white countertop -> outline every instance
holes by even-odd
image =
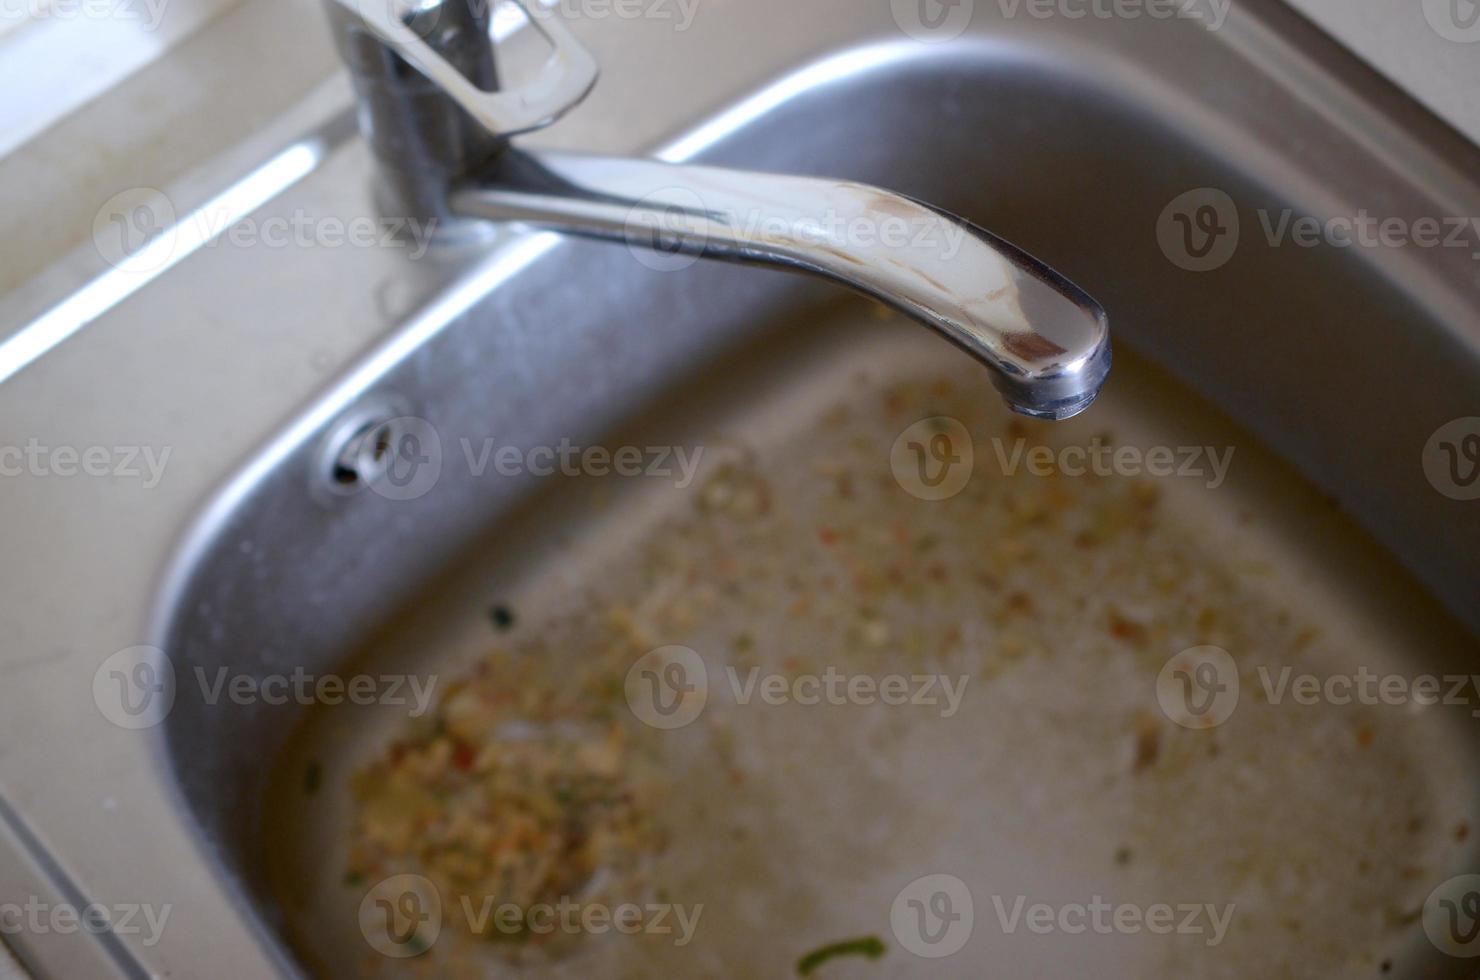
[[[1480,143],[1480,3],[1467,0],[1285,0],[1299,10],[1475,142]]]

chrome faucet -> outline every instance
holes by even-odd
[[[1111,355],[1106,314],[1093,299],[1050,267],[966,220],[896,193],[860,183],[564,152],[537,152],[516,148],[509,138],[549,125],[584,98],[596,81],[597,65],[554,15],[520,1],[518,5],[550,46],[550,55],[533,83],[500,91],[490,30],[490,0],[328,0],[332,28],[359,95],[361,124],[386,176],[382,206],[400,217],[415,217],[447,231],[491,221],[620,242],[680,265],[685,255],[778,266],[823,276],[863,292],[931,327],[985,363],[1010,408],[1028,416],[1058,420],[1079,414],[1094,400],[1109,370]]]

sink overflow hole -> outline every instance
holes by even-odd
[[[329,476],[334,487],[343,492],[355,491],[372,483],[383,475],[393,458],[397,437],[395,420],[368,423],[353,430],[333,457]]]

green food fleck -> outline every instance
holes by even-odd
[[[797,964],[797,973],[802,976],[808,976],[826,961],[836,957],[852,955],[860,955],[872,960],[880,958],[885,952],[885,945],[876,935],[829,944],[813,951],[800,958]]]
[[[320,765],[317,761],[308,763],[305,769],[303,783],[303,788],[306,795],[314,795],[321,786],[322,771]]]

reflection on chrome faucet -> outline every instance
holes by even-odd
[[[518,92],[484,90],[496,77],[487,36],[487,5],[456,0],[419,5],[404,16],[368,16],[351,0],[330,3],[331,20],[360,97],[368,136],[388,178],[388,207],[454,227],[471,219],[510,223],[582,237],[627,243],[650,269],[678,270],[700,257],[786,268],[827,278],[862,292],[930,327],[989,366],[995,384],[1013,410],[1038,418],[1063,419],[1080,413],[1095,399],[1111,364],[1106,314],[1087,294],[1051,268],[963,218],[887,190],[853,182],[564,152],[532,152],[511,146],[506,137],[551,123],[585,96],[595,79],[595,63],[554,20],[542,17],[539,28],[554,48],[541,77]]]

